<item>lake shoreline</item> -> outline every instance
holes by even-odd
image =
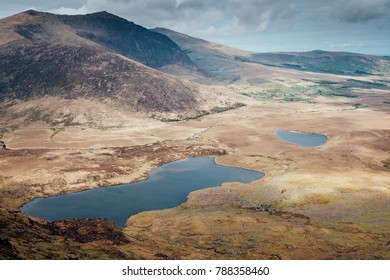
[[[114,219],[115,224],[119,227],[125,226],[127,219],[131,216],[145,211],[162,210],[178,206],[186,202],[191,192],[203,189],[218,187],[225,182],[236,182],[247,183],[258,180],[264,177],[265,173],[238,167],[234,167],[218,164],[214,157],[190,157],[168,163],[162,164],[148,172],[145,179],[136,182],[109,186],[66,194],[61,194],[50,196],[45,198],[39,197],[28,202],[19,208],[20,212],[31,216],[40,218],[49,221],[58,221],[70,219],[89,218],[101,218],[109,220]],[[153,178],[163,170],[168,170],[165,172],[172,172],[168,167],[183,165],[193,169],[191,162],[197,166],[193,172],[201,172],[204,168],[203,175],[199,174],[187,179],[187,183],[175,180],[166,183],[162,182],[155,183]],[[142,201],[144,195],[151,191],[149,187],[156,183],[158,187],[155,191],[164,191],[164,195],[160,196],[160,200],[150,205],[150,208],[144,206],[149,204],[146,201],[139,206],[134,206],[140,203],[137,199],[128,205],[126,209],[119,210],[122,214],[116,212],[115,217],[122,216],[121,222],[108,214],[113,208],[126,204],[123,200],[124,193],[127,193],[129,201],[138,195]],[[92,212],[89,214],[88,210],[84,210],[87,204],[93,210],[95,204],[99,205],[99,212]],[[172,193],[168,193],[175,182],[180,182],[181,187]],[[71,197],[83,198],[86,201],[81,204],[72,202]],[[124,192],[113,205],[110,199],[116,198],[115,192],[119,191]],[[88,196],[108,192],[102,196],[98,196],[93,199],[94,202],[90,205],[87,202],[92,200]],[[172,205],[171,200],[182,192],[180,199]],[[165,199],[169,203],[162,206],[155,207]],[[223,170],[230,171],[224,175],[217,175]],[[204,181],[200,179],[206,177],[211,174],[209,181]],[[133,211],[134,207],[141,207],[142,210]],[[106,211],[100,210],[107,202]],[[153,195],[148,194],[149,200],[154,200]],[[196,183],[195,181],[199,181],[195,187],[187,187]],[[238,178],[232,175],[237,173]],[[178,166],[179,174],[182,172]],[[204,162],[201,166],[198,162]],[[65,199],[67,204],[63,204]],[[160,184],[164,185],[161,189]],[[245,179],[244,175],[249,177]],[[95,201],[100,200],[100,203]]]
[[[278,139],[288,143],[291,143],[299,146],[305,148],[311,148],[320,146],[325,144],[329,138],[325,135],[323,134],[311,133],[306,133],[289,130],[290,131],[280,130],[275,130],[273,133]]]

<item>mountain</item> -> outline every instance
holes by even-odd
[[[209,72],[213,73],[234,71],[234,68],[238,67],[242,64],[234,59],[238,56],[247,56],[251,53],[226,46],[216,43],[193,37],[164,28],[156,28],[150,30],[166,35],[180,47],[191,59],[198,67]]]
[[[19,99],[23,100],[47,95],[73,99],[80,97],[92,97],[99,98],[111,97],[119,100],[138,111],[184,111],[197,105],[196,96],[198,89],[194,86],[174,78],[160,73],[114,53],[95,48],[80,47],[61,45],[40,44],[36,45],[4,46],[0,47],[0,100],[11,99]]]
[[[316,72],[345,75],[364,75],[375,74],[381,72],[386,72],[390,71],[390,62],[384,57],[344,52],[330,52],[318,50],[307,52],[290,52],[268,53],[257,53],[246,56],[236,56],[236,60],[244,62],[249,62],[272,66],[295,69],[298,70]]]
[[[150,30],[166,35],[178,45],[192,60],[197,66],[210,72],[228,74],[238,68],[243,67],[242,63],[245,62],[262,64],[266,66],[279,67],[304,71],[346,75],[367,75],[381,73],[390,71],[390,62],[388,57],[384,57],[354,53],[342,52],[330,52],[318,50],[307,52],[289,52],[267,53],[255,53],[247,52],[193,37],[167,29],[161,28],[155,28]]]
[[[84,15],[58,15],[30,10],[6,19],[2,19],[2,25],[12,24],[15,32],[21,37],[35,43],[44,42],[71,44],[74,45],[99,45],[146,65],[157,69],[163,66],[173,64],[177,64],[188,67],[193,67],[195,66],[189,57],[171,40],[166,36],[154,32],[112,14],[105,12],[101,12]]]
[[[148,29],[106,12],[101,12],[88,15],[78,15],[74,16],[64,15],[58,17],[62,22],[75,30],[78,35],[82,37],[102,45],[118,53],[140,62],[150,67],[157,68],[167,65],[176,64],[191,67],[195,66],[189,57],[171,40],[166,36],[148,30]]]
[[[146,66],[158,68],[170,64],[180,65],[191,68],[196,67],[184,52],[172,41],[164,35],[153,32],[113,15],[103,12],[88,15],[64,16],[30,10],[25,12],[0,20],[0,102],[23,101],[51,96],[55,96],[66,99],[91,98],[100,101],[109,99],[133,111],[150,113],[155,112],[197,112],[207,102],[197,85],[163,73]],[[208,99],[213,100],[212,93]]]

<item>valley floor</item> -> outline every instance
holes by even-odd
[[[9,133],[3,138],[10,150],[0,150],[0,238],[0,257],[5,258],[43,259],[54,258],[201,259],[390,259],[390,115],[385,111],[372,108],[356,108],[342,104],[298,103],[264,103],[252,101],[248,106],[184,122],[164,123],[152,120],[142,124],[136,118],[125,127],[110,127],[103,130],[78,127],[67,128],[54,134],[52,128],[35,126]],[[130,217],[124,229],[117,229],[111,222],[91,219],[55,222],[51,223],[21,214],[18,210],[20,206],[35,197],[46,196],[135,181],[144,178],[150,170],[163,163],[197,155],[213,155],[218,163],[265,172],[265,177],[249,184],[227,183],[221,186],[191,193],[187,202],[173,209],[141,213]],[[303,148],[280,141],[272,134],[277,129],[326,134],[329,140],[323,145],[315,148]],[[272,205],[267,211],[261,211],[261,204]]]

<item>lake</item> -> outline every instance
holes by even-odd
[[[193,191],[218,186],[225,182],[237,182],[248,183],[263,177],[265,173],[244,169],[219,165],[210,157],[195,157],[162,165],[150,172],[146,180],[134,183],[107,187],[95,189],[74,193],[44,198],[37,198],[21,207],[21,212],[50,221],[61,220],[72,218],[104,218],[112,221],[119,227],[124,226],[129,216],[145,211],[165,209],[175,207],[185,202],[189,193]]]
[[[307,147],[314,147],[322,145],[326,142],[327,138],[325,135],[319,134],[309,134],[294,132],[280,130],[276,130],[274,133],[278,138],[286,142],[296,144],[300,146]]]

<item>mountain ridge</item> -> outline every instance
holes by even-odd
[[[19,40],[23,39],[35,43],[41,42],[50,43],[55,43],[59,41],[65,44],[87,45],[104,47],[150,67],[157,69],[163,66],[173,64],[177,64],[192,68],[196,68],[194,64],[180,48],[171,40],[166,36],[158,33],[152,32],[141,26],[122,18],[104,11],[100,12],[83,15],[60,15],[32,10],[29,10],[0,20],[5,27],[13,28],[19,37],[12,36],[14,40]],[[4,45],[4,38],[0,43]],[[60,39],[64,36],[64,40]]]

